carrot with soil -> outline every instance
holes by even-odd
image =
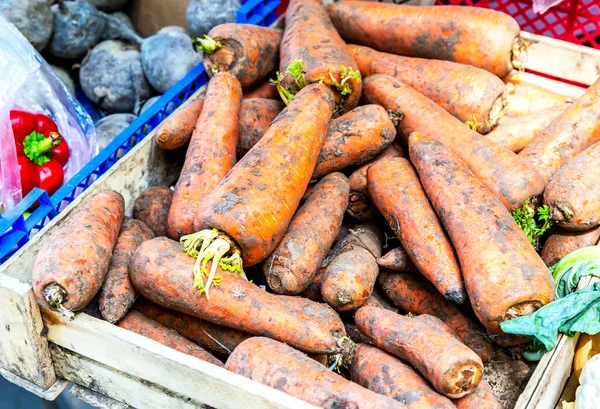
[[[547,239],[541,252],[542,259],[548,267],[551,267],[568,254],[580,248],[592,246],[598,244],[600,237],[600,225],[592,229],[584,231],[570,231],[557,227]]]
[[[508,93],[507,100],[507,104],[504,111],[505,115],[512,117],[520,116],[542,111],[550,108],[565,107],[567,103],[572,101],[571,98],[556,93],[526,81],[520,73],[510,74],[503,78]]]
[[[275,249],[263,264],[263,270],[270,288],[278,294],[298,294],[304,291],[317,271],[339,232],[348,201],[349,187],[347,178],[343,174],[335,172],[325,176],[316,186],[307,200],[294,216],[284,236]]]
[[[483,363],[479,357],[459,340],[449,327],[436,317],[425,315],[410,317],[400,315],[383,309],[370,307],[362,307],[355,313],[355,322],[361,332],[371,340],[374,345],[408,362],[418,370],[434,387],[437,391],[450,398],[459,398],[472,392],[482,379],[483,371]]]
[[[62,312],[69,317],[73,316],[72,312],[79,310],[86,306],[101,288],[108,271],[110,258],[118,237],[124,215],[124,199],[118,192],[107,190],[86,199],[77,206],[50,235],[38,253],[33,267],[32,278],[32,286],[37,299],[45,306]]]
[[[453,154],[462,160],[482,183],[510,210],[520,208],[525,201],[542,193],[544,189],[544,182],[533,166],[525,160],[509,150],[501,147],[469,128],[436,104],[410,87],[389,76],[377,74],[369,77],[364,81],[364,94],[370,102],[377,103],[388,109],[403,112],[406,116],[398,125],[399,132],[406,140],[411,132],[422,132],[430,135],[451,149]]]
[[[236,162],[236,149],[242,93],[239,81],[229,73],[219,73],[212,78],[208,85],[204,107],[198,121],[187,151],[182,171],[176,185],[168,218],[168,236],[175,239],[194,232],[194,217],[200,203],[213,188],[215,188]]]
[[[375,74],[384,74],[393,76],[432,100],[464,123],[468,122],[478,126],[478,132],[488,133],[496,124],[501,117],[504,106],[506,102],[505,85],[497,76],[485,70],[468,65],[447,61],[405,57],[376,51],[370,48],[356,45],[349,45],[350,52],[357,64],[363,77]]]
[[[438,215],[456,250],[468,295],[475,313],[483,325],[491,332],[501,334],[500,322],[531,313],[554,299],[554,283],[549,271],[509,212],[475,176],[463,162],[455,156],[443,145],[430,136],[414,132],[409,139],[410,156],[426,193]]]
[[[148,226],[154,233],[156,237],[167,236],[168,216],[173,196],[171,189],[165,186],[158,186],[147,189],[143,192],[136,199],[134,203],[133,215],[135,219],[139,220]]]
[[[286,25],[281,44],[280,55],[280,71],[284,74],[279,74],[277,80],[279,89],[288,101],[292,96],[283,87],[289,88],[293,86],[300,88],[307,84],[320,82],[326,85],[333,91],[336,102],[336,114],[342,114],[355,108],[358,104],[362,92],[361,78],[356,64],[350,54],[347,46],[333,26],[325,8],[321,0],[290,0],[286,14]]]
[[[256,98],[251,99],[246,99],[242,100],[239,122],[239,132],[237,146],[237,159],[241,158],[260,140],[273,121],[284,108],[284,104],[280,101],[270,99]]]
[[[390,398],[404,404],[407,409],[454,409],[452,402],[432,389],[430,385],[413,369],[398,359],[375,347],[364,344],[358,344],[356,350],[350,372],[352,381],[372,391]]]
[[[558,170],[550,180],[544,193],[544,203],[550,207],[550,216],[562,227],[569,230],[579,231],[588,230],[600,225],[600,141],[585,150],[569,161]],[[600,136],[600,126],[598,130]]]
[[[239,80],[243,89],[250,89],[278,67],[279,61],[279,48],[283,31],[276,29],[247,24],[225,23],[212,28],[203,38],[194,38],[194,43],[203,53],[203,61],[207,74],[211,76],[219,72],[229,72]]]
[[[405,311],[418,315],[427,314],[439,318],[470,348],[479,355],[484,363],[491,359],[493,351],[491,344],[488,340],[483,329],[470,318],[466,316],[451,303],[445,300],[443,296],[428,282],[417,275],[398,272],[391,273],[383,271],[378,278],[378,284],[393,303]]]
[[[377,262],[380,267],[389,269],[395,271],[400,271],[411,272],[415,273],[418,272],[417,268],[412,261],[406,251],[403,247],[398,247],[389,251],[381,257],[377,259]]]
[[[274,86],[270,81],[266,81],[247,92],[246,90],[243,95],[243,99],[248,99],[261,98],[268,99],[281,100],[276,86]]]
[[[522,68],[526,46],[520,38],[520,27],[516,20],[509,15],[491,9],[455,6],[414,6],[358,1],[345,1],[331,4],[327,8],[333,23],[340,34],[347,42],[368,46],[377,50],[399,55],[449,61],[470,65],[484,69],[502,78],[512,70]]]
[[[185,338],[175,331],[165,327],[137,311],[130,311],[123,319],[119,321],[117,325],[122,328],[140,335],[162,344],[177,351],[190,355],[202,360],[221,367],[224,366],[222,362],[196,344]]]
[[[489,386],[486,381],[482,381],[475,390],[474,392],[453,402],[457,409],[503,409],[503,407],[494,393]]]
[[[255,337],[243,342],[230,356],[224,367],[233,372],[301,399],[317,407],[330,408],[383,409],[402,409],[403,405],[388,398],[370,391],[336,374],[307,356],[291,347],[271,339],[262,337]]]
[[[204,105],[205,98],[202,96],[179,108],[166,118],[157,128],[155,140],[159,147],[165,150],[173,150],[184,146],[191,138]]]
[[[113,251],[107,275],[101,290],[99,302],[99,308],[101,313],[105,320],[113,324],[122,318],[132,306],[135,301],[136,294],[129,278],[129,265],[132,257],[138,247],[144,242],[154,237],[152,230],[141,221],[129,218],[125,218],[122,224],[120,233]]]
[[[385,218],[418,270],[431,282],[446,299],[461,304],[466,300],[467,296],[459,266],[451,244],[427,198],[416,173],[408,160],[401,158],[388,158],[370,166],[367,173],[368,186],[371,199]]]
[[[215,283],[212,289],[213,296],[209,300],[193,286],[195,261],[185,254],[183,246],[167,238],[156,238],[141,245],[136,252],[130,266],[130,278],[137,292],[146,298],[162,306],[214,323],[257,335],[269,336],[287,343],[304,351],[314,353],[338,353],[338,343],[334,335],[329,330],[327,325],[299,311],[297,307],[287,305],[286,301],[275,295],[270,294],[236,274],[217,268],[214,275]]]
[[[546,184],[556,171],[565,163],[592,145],[600,141],[600,109],[597,102],[600,98],[600,79],[589,87],[583,95],[571,105],[549,126],[536,136],[534,140],[518,154],[533,164],[542,177]]]

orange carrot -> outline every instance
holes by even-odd
[[[239,117],[242,93],[239,81],[229,73],[219,73],[212,78],[208,85],[205,104],[188,148],[184,165],[176,185],[168,218],[168,236],[174,239],[178,239],[182,236],[194,232],[193,221],[200,202],[216,186],[235,163],[236,158],[235,153],[238,134]]]
[[[243,95],[243,99],[248,99],[259,98],[279,100],[280,98],[279,94],[277,90],[277,87],[272,84],[268,81],[266,81],[249,91],[245,91]]]
[[[317,271],[339,232],[343,215],[347,207],[349,190],[348,180],[343,174],[335,172],[326,176],[318,183],[305,203],[294,216],[283,238],[273,252],[265,261],[263,265],[263,270],[270,288],[278,294],[298,294],[304,291]]]
[[[101,288],[108,271],[110,258],[121,227],[124,211],[124,199],[118,192],[107,190],[86,199],[71,211],[59,226],[54,229],[43,247],[38,251],[32,274],[33,290],[38,300],[46,307],[60,311],[68,316],[72,316],[72,311],[80,310],[87,305]]]
[[[160,124],[156,131],[156,135],[155,140],[159,147],[166,150],[171,150],[179,148],[185,145],[191,138],[204,104],[204,95],[179,108],[175,111]]]
[[[531,313],[554,299],[554,282],[547,268],[509,212],[458,158],[439,142],[425,134],[413,133],[409,139],[410,156],[426,192],[456,250],[470,301],[478,318],[489,331],[501,334],[500,322]]]
[[[368,77],[364,82],[364,94],[370,102],[377,103],[388,109],[403,112],[406,116],[399,124],[398,129],[405,139],[412,131],[427,133],[451,149],[453,154],[462,159],[479,180],[510,210],[520,208],[525,201],[542,193],[545,185],[533,166],[509,150],[501,147],[469,128],[436,104],[416,91],[392,77],[378,74]]]
[[[427,198],[416,173],[409,162],[403,158],[389,158],[378,162],[369,167],[367,176],[370,197],[385,218],[413,262],[424,276],[435,285],[438,290],[446,299],[461,304],[465,301],[467,297],[459,267],[451,244]]]
[[[503,409],[503,407],[494,393],[486,382],[482,381],[473,393],[454,401],[455,409]]]
[[[416,267],[403,247],[398,247],[389,251],[384,255],[376,260],[380,267],[386,268],[395,271],[416,272],[418,271]]]
[[[133,332],[169,347],[180,352],[190,355],[202,360],[221,367],[224,366],[222,362],[196,344],[185,338],[175,331],[167,328],[137,311],[130,311],[123,319],[119,321],[118,326],[127,330]]]
[[[479,133],[487,133],[494,127],[500,118],[506,101],[505,85],[498,77],[487,71],[468,65],[446,61],[405,57],[376,51],[368,47],[349,45],[350,51],[360,70],[363,78],[374,74],[384,74],[393,76],[426,96],[463,122],[477,124]]]
[[[600,109],[597,102],[600,98],[600,80],[598,80],[576,101],[571,105],[549,126],[535,137],[535,139],[518,155],[533,164],[542,177],[545,183],[549,181],[553,174],[564,164],[572,158],[593,144],[600,141]]]
[[[551,235],[547,239],[541,252],[542,259],[548,267],[551,267],[568,254],[580,248],[596,245],[600,238],[600,225],[592,229],[584,231],[570,231],[559,228],[555,228]]]
[[[239,159],[245,155],[262,137],[273,121],[282,110],[284,106],[283,102],[270,99],[256,98],[242,100],[239,123],[239,132],[237,146],[237,158]]]
[[[152,239],[154,235],[150,228],[140,221],[128,218],[125,218],[112,255],[107,275],[100,294],[99,307],[101,313],[105,320],[111,323],[115,323],[123,317],[134,303],[136,295],[129,278],[129,266],[131,259],[137,248],[145,241]]]
[[[550,108],[565,107],[566,103],[571,101],[571,98],[556,93],[526,81],[520,73],[512,73],[503,78],[508,93],[507,102],[507,106],[505,107],[504,114],[511,117],[520,116],[542,111]]]
[[[167,235],[168,215],[172,200],[173,192],[167,186],[152,187],[142,192],[136,199],[134,203],[133,215],[135,219],[139,220],[148,226],[154,233],[154,235],[158,237]]]
[[[525,48],[519,38],[520,28],[516,20],[509,15],[491,9],[455,6],[414,6],[358,1],[345,1],[328,5],[328,11],[333,23],[343,38],[350,43],[365,45],[380,51],[412,57],[452,61],[477,67],[484,69],[500,77],[504,77],[512,69],[521,67]]]
[[[425,315],[410,317],[400,315],[384,309],[369,307],[362,307],[355,313],[355,321],[361,332],[371,340],[374,345],[408,362],[414,367],[433,385],[436,390],[447,397],[456,399],[471,393],[481,381],[483,373],[483,364],[480,358],[459,340],[449,327],[436,317]]]

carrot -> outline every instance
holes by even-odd
[[[372,306],[376,306],[380,308],[384,308],[391,311],[395,312],[399,311],[398,307],[393,304],[388,297],[379,290],[377,286],[375,286],[371,294],[364,305]],[[377,305],[374,304],[377,303]]]
[[[284,106],[283,102],[270,99],[256,98],[251,99],[246,99],[242,100],[240,115],[238,142],[237,143],[237,155],[238,159],[244,156],[262,137],[273,121],[282,110]]]
[[[397,306],[406,311],[415,314],[426,314],[434,316],[440,319],[453,330],[455,334],[485,362],[491,359],[493,351],[492,347],[485,334],[478,324],[458,310],[453,304],[445,300],[433,286],[421,277],[413,274],[390,272],[383,271],[378,278],[378,282],[385,293]]]
[[[584,231],[569,231],[557,227],[547,239],[541,252],[542,259],[548,267],[551,267],[568,254],[580,248],[592,246],[597,244],[600,238],[600,226]]]
[[[386,397],[379,395],[345,379],[298,351],[280,342],[261,337],[255,337],[242,342],[230,356],[224,367],[233,372],[301,399],[315,406],[325,408],[381,409],[404,408],[404,406]]]
[[[129,266],[131,259],[137,248],[145,241],[152,239],[154,236],[152,230],[141,221],[128,218],[125,218],[122,224],[120,233],[116,242],[109,266],[108,272],[100,293],[99,306],[100,311],[105,320],[113,324],[122,318],[132,306],[135,300],[136,294],[129,278]]]
[[[544,203],[549,206],[551,217],[563,228],[577,231],[588,230],[600,225],[600,141],[588,148],[570,160],[558,170],[550,180],[544,193]],[[598,130],[600,136],[600,126]]]
[[[398,144],[392,144],[372,161],[362,166],[353,172],[349,177],[350,191],[349,202],[347,211],[350,216],[360,221],[368,221],[374,218],[377,213],[377,210],[371,201],[368,194],[367,175],[367,170],[370,165],[380,160],[390,157],[404,157],[406,154]]]
[[[154,235],[158,237],[167,235],[168,215],[172,200],[173,192],[167,186],[152,187],[142,192],[136,199],[134,203],[133,215],[135,219],[139,220],[148,226],[154,233]]]
[[[337,312],[328,305],[320,302],[315,302],[300,296],[292,296],[282,295],[278,297],[290,307],[301,313],[311,317],[319,321],[321,325],[325,326],[328,330],[338,338],[346,335],[344,324]]]
[[[388,109],[404,112],[405,117],[399,124],[398,129],[406,140],[412,131],[427,133],[451,149],[453,154],[462,159],[479,180],[510,210],[520,208],[526,200],[541,194],[545,185],[533,166],[512,152],[499,146],[469,128],[429,99],[392,77],[378,74],[368,77],[364,82],[364,94],[370,102],[377,103]]]
[[[565,107],[565,104],[572,100],[567,97],[525,81],[520,73],[514,73],[506,76],[503,80],[505,83],[508,94],[507,101],[507,106],[505,107],[504,114],[512,117],[526,115],[536,112],[540,112],[550,108]]]
[[[378,162],[369,167],[367,177],[370,197],[387,221],[409,256],[418,269],[428,280],[432,282],[446,299],[461,304],[465,301],[467,297],[459,267],[453,248],[436,215],[430,205],[416,173],[409,162],[403,158],[389,158]]]
[[[249,333],[222,326],[165,308],[144,298],[139,298],[132,308],[137,311],[166,327],[176,331],[184,337],[193,341],[203,347],[221,356],[227,356],[242,342],[252,336]]]
[[[321,0],[290,0],[286,14],[286,26],[281,44],[280,54],[280,71],[286,75],[280,78],[288,87],[295,83],[300,88],[306,84],[320,82],[331,88],[334,93],[336,104],[336,115],[349,111],[358,105],[362,90],[360,74],[357,66],[350,54],[347,46],[333,26],[325,8]]]
[[[209,299],[197,291],[192,284],[194,280],[194,260],[185,254],[182,245],[166,238],[157,238],[143,243],[136,252],[130,266],[130,277],[137,292],[146,298],[160,305],[210,322],[253,334],[273,337],[308,352],[317,353],[337,353],[338,344],[326,325],[290,306],[278,296],[270,294],[235,274],[217,268],[215,278],[218,285],[214,285],[212,289],[213,296]]]
[[[418,373],[398,359],[375,347],[363,344],[358,344],[356,350],[350,372],[352,381],[372,391],[396,400],[410,409],[454,409],[454,406],[450,400],[436,392]]]
[[[389,269],[395,271],[418,272],[417,268],[412,261],[406,251],[403,247],[398,247],[389,251],[384,255],[376,260],[380,267]]]
[[[548,126],[567,108],[564,104],[520,116],[514,117],[505,116],[500,119],[496,128],[486,135],[486,137],[501,146],[514,152],[518,152],[525,148],[535,137],[538,133],[544,130]]]
[[[277,68],[279,61],[278,53],[282,35],[282,30],[247,24],[226,23],[217,26],[210,30],[207,36],[203,38],[195,38],[194,42],[203,53],[203,61],[207,74],[211,76],[218,72],[229,72],[239,80],[243,89],[248,89],[257,84],[269,74]]]
[[[106,190],[84,200],[56,227],[46,241],[44,247],[39,250],[33,267],[32,278],[34,293],[42,305],[62,312],[69,317],[73,316],[72,311],[77,311],[86,306],[101,288],[108,271],[110,258],[118,236],[124,213],[124,199],[118,192]]]
[[[494,393],[489,386],[486,381],[482,381],[473,393],[454,401],[455,409],[502,409],[503,407]]]
[[[276,86],[269,81],[266,81],[249,91],[245,91],[243,95],[243,99],[252,99],[259,98],[266,99],[281,100]]]
[[[429,98],[463,122],[478,124],[478,132],[488,133],[496,124],[500,118],[506,101],[505,85],[498,77],[487,71],[468,65],[447,61],[405,57],[376,51],[370,48],[356,45],[349,45],[350,51],[360,70],[362,76],[366,77],[375,74],[384,74],[393,76]]]
[[[325,138],[327,126],[333,111],[334,102],[332,92],[324,85],[315,84],[302,89],[278,117],[258,143],[246,154],[213,191],[204,197],[197,210],[194,227],[198,233],[185,238],[184,242],[188,253],[198,257],[199,264],[215,257],[214,265],[228,263],[230,270],[241,271],[240,254],[244,264],[251,266],[263,261],[274,249],[283,236],[310,180],[321,147]],[[210,286],[211,276],[202,268],[196,268],[196,284],[206,289]],[[207,279],[206,284],[202,283],[204,275]]]
[[[534,165],[546,183],[559,168],[572,158],[593,144],[600,141],[600,110],[597,103],[600,97],[600,80],[598,80],[576,101],[571,105],[549,126],[536,136],[534,140],[518,154]]]
[[[456,249],[467,291],[475,313],[483,325],[491,332],[501,334],[500,322],[531,313],[554,299],[554,282],[547,268],[511,215],[498,199],[469,171],[468,167],[439,142],[425,134],[413,133],[409,139],[410,156],[426,192],[443,225]]]
[[[317,179],[329,173],[341,170],[349,166],[362,164],[374,158],[392,143],[396,135],[396,126],[401,117],[399,113],[389,113],[379,105],[364,105],[356,108],[331,122],[328,133],[320,153],[314,173],[312,178]]]
[[[369,338],[375,346],[392,354],[408,362],[420,372],[434,387],[437,391],[449,398],[459,398],[473,391],[480,382],[483,372],[483,365],[481,359],[471,350],[461,342],[447,325],[437,318],[429,315],[421,315],[414,317],[403,316],[383,309],[370,307],[362,307],[355,313],[355,322],[361,332]]]
[[[284,236],[275,249],[263,264],[263,270],[270,288],[278,294],[298,294],[304,291],[317,271],[339,232],[342,220],[348,201],[349,187],[347,178],[343,174],[335,172],[325,176],[316,186],[307,200],[294,216]]]
[[[365,303],[372,292],[379,270],[375,259],[381,255],[381,232],[374,224],[363,224],[352,230],[350,235],[346,238],[339,251],[325,268],[321,283],[321,294],[326,302],[338,311],[348,311],[356,309]]]
[[[137,311],[131,311],[117,324],[119,327],[138,334],[178,351],[195,357],[202,360],[221,367],[224,366],[222,362],[196,344],[183,337],[177,332],[167,328]]]
[[[168,236],[174,239],[178,239],[182,236],[194,232],[193,221],[199,204],[233,166],[236,160],[235,152],[238,135],[238,130],[242,91],[238,80],[229,73],[219,73],[212,78],[208,85],[205,104],[188,148],[182,171],[176,185],[168,217]]]
[[[412,57],[452,61],[484,69],[500,77],[504,77],[513,68],[521,68],[526,47],[519,38],[520,28],[516,20],[507,14],[489,9],[452,6],[413,6],[357,1],[345,1],[328,5],[328,11],[333,23],[341,35],[347,42],[368,46],[380,51]]]
[[[204,96],[198,98],[179,108],[166,118],[159,126],[156,130],[156,135],[155,140],[159,147],[165,150],[171,150],[179,148],[185,145],[191,138],[204,104],[205,99]]]

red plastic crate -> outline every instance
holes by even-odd
[[[532,0],[437,0],[437,4],[465,5],[489,8],[507,13],[514,17],[525,31],[595,48],[600,50],[600,2],[596,0],[566,0],[542,14],[533,13]]]

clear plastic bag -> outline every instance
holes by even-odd
[[[50,67],[34,48],[16,28],[0,14],[0,193],[0,212],[10,210],[22,199],[20,175],[18,170],[17,157],[13,133],[10,122],[10,111],[14,109],[43,113],[55,121],[62,136],[69,145],[70,153],[69,159],[64,168],[65,173],[64,182],[68,180],[96,155],[96,140],[94,127],[91,118],[67,90],[63,83],[57,78]]]
[[[538,14],[542,14],[552,7],[553,7],[565,0],[533,0],[533,8],[534,12]]]

